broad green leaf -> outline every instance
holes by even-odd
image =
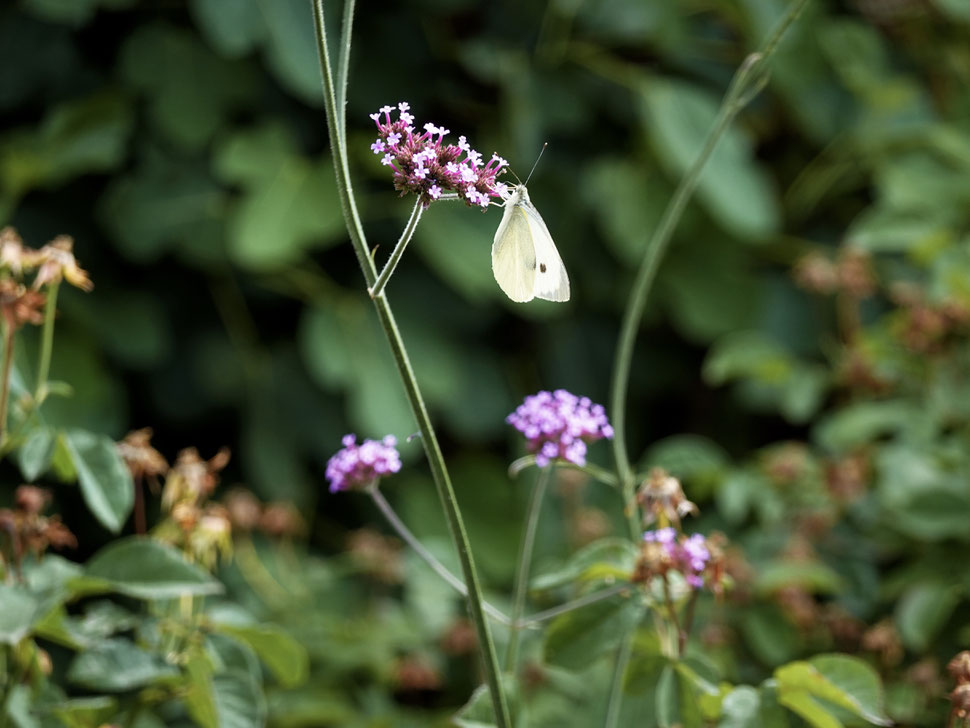
[[[817,726],[841,725],[824,707],[820,700],[847,710],[877,725],[888,725],[892,722],[883,716],[882,691],[878,675],[872,668],[860,659],[841,655],[821,655],[806,661],[792,662],[777,669],[774,674],[778,684],[779,701]],[[834,723],[829,724],[827,714]]]
[[[218,674],[214,676],[212,683],[219,728],[263,728],[266,724],[266,707],[262,687],[247,675],[233,671],[227,674]]]
[[[616,648],[635,626],[643,614],[644,607],[637,599],[620,597],[601,601],[560,616],[551,622],[546,632],[544,648],[545,661],[569,669],[579,669],[588,665],[600,655]]]
[[[776,194],[769,179],[760,167],[754,163],[750,139],[736,124],[731,127],[719,142],[701,175],[697,195],[708,211],[726,230],[746,240],[760,241],[779,227],[780,213]],[[714,123],[719,102],[714,96],[692,84],[651,77],[640,84],[638,91],[644,131],[658,157],[678,180],[698,156]]]
[[[572,555],[566,563],[559,568],[536,575],[531,581],[530,588],[538,591],[551,589],[583,581],[599,579],[605,576],[617,577],[631,574],[638,554],[636,547],[626,539],[604,538],[587,545]]]
[[[289,132],[279,124],[269,123],[257,128],[237,133],[225,140],[217,149],[214,162],[216,175],[245,187],[245,193],[232,212],[228,227],[229,254],[242,266],[258,269],[275,268],[300,260],[304,251],[334,243],[345,228],[339,208],[333,169],[328,161],[312,161],[298,154]]]
[[[248,625],[238,625],[222,623],[215,626],[218,631],[250,646],[261,660],[268,666],[282,686],[286,688],[296,687],[305,681],[308,675],[309,667],[308,655],[304,647],[286,632],[277,626],[268,624]]]
[[[792,586],[811,593],[822,594],[832,594],[837,593],[844,588],[843,580],[835,571],[825,564],[817,561],[794,561],[778,560],[759,566],[755,582],[756,588],[761,594],[769,594],[786,587]]]
[[[162,660],[159,656],[147,651],[124,639],[108,639],[77,655],[67,672],[67,678],[70,682],[95,691],[122,692],[177,678],[179,674],[178,669]]]
[[[88,508],[103,525],[114,533],[118,533],[124,525],[134,504],[134,486],[130,472],[119,454],[115,442],[108,437],[81,430],[70,430],[65,435],[65,440],[78,476],[79,485]]]
[[[258,0],[191,0],[189,6],[198,26],[204,33],[211,44],[221,54],[228,57],[239,57],[249,52],[263,40],[266,30]]]
[[[15,199],[31,189],[39,187],[54,187],[82,174],[108,171],[118,166],[124,158],[127,140],[133,124],[132,112],[127,100],[118,94],[103,92],[61,104],[52,108],[37,127],[15,131],[0,139],[0,188]]]
[[[767,605],[754,605],[743,612],[740,625],[748,648],[764,663],[771,666],[780,664],[793,658],[801,648],[801,636],[796,629],[777,608]]]
[[[40,426],[30,431],[25,440],[17,452],[17,460],[22,474],[26,481],[33,482],[40,476],[44,474],[50,466],[51,459],[53,455],[56,436],[54,431],[48,427]]]
[[[114,697],[106,696],[97,696],[99,697],[74,698],[55,705],[52,710],[59,720],[69,728],[88,728],[107,724],[117,711],[118,702]]]
[[[895,620],[904,643],[909,648],[918,653],[924,652],[948,620],[961,599],[961,589],[953,584],[938,582],[928,582],[915,585],[908,589],[896,605]]]
[[[678,682],[677,675],[672,665],[668,664],[662,671],[656,686],[656,718],[659,728],[675,728],[680,722]]]
[[[725,696],[722,705],[722,716],[717,728],[750,728],[758,724],[758,718],[761,702],[758,691],[750,686],[738,686]]]
[[[3,607],[0,611],[0,643],[15,645],[29,633],[35,621],[39,617],[37,600],[24,586],[8,584],[0,584],[0,603]]]
[[[192,151],[200,150],[213,136],[231,114],[248,103],[256,88],[254,71],[243,62],[231,62],[218,57],[201,44],[196,36],[176,27],[160,23],[141,26],[128,37],[121,51],[121,72],[126,81],[148,98],[152,121],[164,136],[179,147]]]
[[[212,678],[213,668],[210,658],[200,650],[191,652],[186,659],[185,670],[189,680],[189,688],[184,700],[189,713],[195,722],[204,728],[218,728],[219,720],[213,688],[213,682]]]
[[[911,422],[915,413],[914,406],[909,402],[898,400],[860,402],[844,407],[819,421],[814,428],[814,439],[826,449],[838,452],[844,452],[862,446],[881,436],[897,432]]]
[[[259,3],[259,9],[266,26],[266,40],[264,48],[269,66],[284,86],[303,101],[317,107],[323,107],[322,82],[311,4],[296,0],[275,0],[271,3]]]
[[[141,599],[161,599],[174,598],[184,595],[203,595],[219,593],[222,589],[221,585],[202,569],[190,563],[175,549],[165,544],[142,537],[128,537],[113,542],[99,551],[88,561],[85,571],[87,577],[102,581],[114,591]]]

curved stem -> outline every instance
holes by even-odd
[[[614,596],[630,590],[630,584],[623,584],[591,593],[549,609],[531,615],[516,622],[515,626],[522,628],[531,626]]]
[[[464,524],[440,447],[392,311],[384,293],[374,296],[374,304],[404,386],[405,392],[422,437],[422,441],[450,533],[457,550],[467,590],[467,602],[482,653],[484,672],[494,710],[497,728],[511,728],[510,713],[501,679],[498,661],[489,624],[484,613],[482,592]],[[328,129],[342,211],[352,243],[368,288],[372,288],[377,278],[376,268],[370,256],[354,197],[349,172],[345,139],[339,130],[343,128],[343,108],[338,108],[327,40],[323,0],[313,0],[314,21],[323,80]],[[350,41],[352,22],[351,17],[346,19],[342,43],[346,46]]]
[[[382,294],[385,287],[396,267],[415,231],[424,209],[420,199],[416,201],[410,217],[400,238],[379,276],[369,292],[372,298],[376,297]]]
[[[468,591],[466,584],[456,576],[430,552],[410,530],[397,515],[393,508],[376,487],[366,489],[369,495],[395,531],[422,560],[437,574],[453,588],[463,596],[467,597]],[[513,620],[486,601],[483,606],[485,612],[497,621],[505,625],[513,625]]]
[[[0,449],[4,445],[7,438],[7,430],[6,426],[9,403],[10,383],[13,356],[14,336],[14,326],[10,320],[6,318],[3,322],[3,346],[2,369],[0,369]]]
[[[615,434],[613,441],[616,464],[629,521],[631,536],[635,537],[637,530],[635,510],[631,508],[635,483],[626,446],[626,414],[625,410],[634,346],[647,300],[658,268],[674,232],[699,181],[703,169],[721,138],[736,115],[764,84],[766,78],[764,69],[770,57],[776,50],[782,36],[809,0],[795,0],[764,45],[763,51],[750,55],[736,73],[722,103],[713,126],[702,148],[675,191],[647,247],[625,310],[618,340],[611,387],[611,413]]]
[[[527,512],[526,525],[520,549],[513,601],[512,624],[506,656],[505,669],[514,673],[517,666],[520,630],[520,622],[524,609],[535,538],[543,498],[553,474],[554,464],[540,470],[533,489]]]

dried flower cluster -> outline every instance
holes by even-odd
[[[514,427],[526,437],[528,451],[536,455],[536,462],[539,467],[545,467],[554,460],[561,459],[580,466],[585,465],[586,460],[587,444],[601,439],[613,437],[613,429],[602,406],[594,403],[587,397],[580,397],[560,389],[553,392],[543,391],[525,398],[524,402],[506,418],[506,422]]]
[[[663,468],[654,468],[647,479],[640,485],[637,494],[637,500],[642,510],[644,525],[649,525],[659,521],[663,523],[672,523],[679,526],[681,518],[699,513],[697,506],[686,498],[679,480],[671,476]]]
[[[957,720],[967,725],[970,721],[970,651],[961,651],[947,665],[947,669],[957,685],[949,696],[951,703],[951,711],[948,726],[955,725]]]
[[[18,571],[23,558],[29,554],[39,559],[49,547],[60,549],[65,547],[76,548],[77,542],[75,537],[57,515],[47,516],[41,515],[51,499],[49,491],[31,485],[22,485],[15,492],[15,507],[11,509],[0,509],[0,533],[4,534],[0,539],[0,566],[6,568],[8,564]]]
[[[326,477],[330,482],[330,492],[365,488],[374,484],[383,476],[398,472],[401,467],[400,455],[396,449],[396,439],[391,435],[384,437],[382,441],[366,440],[361,444],[357,445],[355,435],[349,434],[342,439],[344,447],[331,457],[326,468]]]
[[[700,588],[704,586],[706,577],[710,580],[709,567],[712,563],[712,551],[719,551],[718,547],[711,547],[704,536],[696,533],[689,536],[679,533],[671,526],[653,531],[648,531],[643,534],[643,549],[638,580],[655,575],[664,575],[671,570],[679,571],[691,587]]]
[[[444,144],[444,138],[451,132],[432,123],[425,124],[419,134],[413,125],[414,117],[409,112],[409,103],[401,102],[396,107],[385,106],[371,116],[377,126],[378,137],[370,148],[375,154],[382,155],[381,163],[391,168],[395,188],[403,194],[412,193],[417,194],[425,207],[448,192],[454,192],[470,206],[487,208],[492,198],[504,198],[507,185],[497,180],[508,163],[496,154],[483,166],[483,156],[470,146],[465,136],[458,136],[458,144]],[[398,118],[392,122],[391,114],[398,111]]]

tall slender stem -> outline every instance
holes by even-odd
[[[466,584],[456,576],[430,552],[402,521],[380,491],[375,486],[367,490],[369,495],[395,531],[422,560],[446,582],[463,596],[467,597],[468,591]],[[485,612],[498,621],[506,625],[512,625],[513,620],[486,601],[483,606]]]
[[[521,617],[524,611],[527,589],[536,533],[543,499],[549,483],[552,479],[555,466],[551,465],[540,469],[532,493],[528,507],[525,528],[519,554],[517,573],[515,584],[512,617],[513,624],[510,634],[505,663],[505,669],[514,673],[517,667]]]
[[[449,530],[457,551],[468,593],[467,601],[471,618],[475,626],[482,654],[484,671],[498,728],[510,728],[511,720],[490,628],[484,612],[482,592],[464,524],[439,444],[389,303],[384,293],[374,296],[374,304],[404,386],[405,392],[418,426]],[[343,128],[343,108],[338,108],[327,40],[323,0],[313,0],[315,26],[323,80],[328,129],[342,210],[351,240],[368,288],[372,288],[378,277],[370,255],[354,198],[349,172],[345,139],[339,130]],[[344,48],[350,43],[352,17],[346,17],[342,41]],[[349,50],[343,53],[349,58]]]
[[[519,620],[515,624],[520,628],[528,627],[603,600],[624,592],[628,592],[631,588],[629,584],[622,584],[594,592],[556,606],[528,616]]]
[[[338,110],[337,118],[338,122],[338,130],[341,136],[342,144],[346,145],[346,131],[345,127],[346,115],[346,95],[348,83],[353,21],[355,6],[355,0],[344,0],[343,16],[341,37],[340,52],[337,63],[336,106]]]
[[[416,202],[410,217],[400,238],[384,267],[370,291],[370,296],[375,297],[382,294],[385,287],[396,267],[415,231],[422,214],[424,207],[419,198]]]
[[[6,435],[6,424],[9,404],[10,382],[13,357],[14,335],[14,327],[12,322],[8,317],[3,323],[3,349],[2,370],[0,370],[0,451],[5,443]]]
[[[631,630],[624,638],[619,647],[614,674],[612,681],[604,728],[617,728],[622,702],[622,695],[623,685],[627,668],[631,659],[635,630]]]
[[[49,287],[46,301],[42,334],[41,350],[39,359],[38,370],[34,400],[35,406],[39,406],[46,397],[49,372],[52,351],[54,327],[56,312],[56,305],[60,282],[54,282]]]
[[[625,310],[618,340],[611,387],[611,416],[615,432],[613,440],[616,464],[623,494],[628,511],[631,533],[635,536],[637,528],[635,514],[630,507],[633,496],[634,480],[626,442],[626,403],[634,346],[645,306],[658,268],[674,232],[699,181],[703,169],[721,138],[734,118],[766,81],[765,68],[768,61],[777,48],[782,36],[809,0],[795,0],[763,46],[763,50],[748,57],[736,73],[722,103],[713,126],[702,148],[674,193],[647,247]]]

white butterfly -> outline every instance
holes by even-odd
[[[516,186],[504,205],[504,214],[495,235],[492,250],[492,266],[495,279],[509,298],[516,302],[527,302],[535,298],[558,302],[569,301],[570,294],[568,277],[563,262],[542,218],[531,202],[525,184]]]

